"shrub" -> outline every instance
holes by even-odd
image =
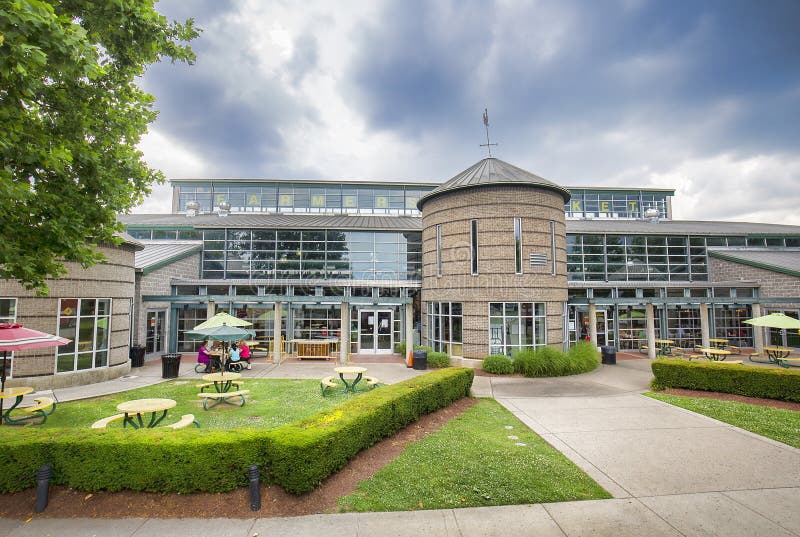
[[[45,435],[34,428],[1,428],[0,433],[0,492],[12,492],[30,488],[35,484],[36,470],[45,463],[53,465],[53,483],[90,491],[124,489],[155,492],[226,492],[247,484],[247,468],[253,464],[261,465],[264,482],[276,482],[290,492],[301,493],[312,489],[323,479],[340,468],[357,453],[424,415],[469,394],[474,372],[467,368],[452,368],[430,373],[365,393],[338,406],[296,423],[271,430],[240,429],[220,431],[191,429],[176,431],[154,429],[139,431],[124,430],[48,429]]]
[[[800,402],[800,371],[732,364],[728,365],[712,362],[689,362],[678,360],[658,360],[653,362],[652,367],[655,378],[651,385],[653,389],[683,388],[697,390],[714,391],[748,396]]]
[[[450,366],[450,357],[447,353],[441,352],[436,352],[428,351],[427,357],[427,361],[428,367],[433,368],[444,368]]]
[[[599,365],[599,356],[594,346],[589,343],[582,342],[575,345],[566,353],[554,347],[548,346],[539,347],[535,349],[525,349],[514,354],[514,371],[529,377],[547,377],[571,375],[591,371]]]
[[[487,372],[495,374],[509,374],[514,372],[514,366],[512,360],[508,356],[501,354],[492,354],[494,355],[489,355],[483,360],[482,369]]]
[[[400,342],[395,345],[395,352],[405,357],[406,353],[406,342],[405,341],[401,342]]]

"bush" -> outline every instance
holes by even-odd
[[[430,373],[365,393],[334,408],[293,424],[270,430],[239,429],[220,431],[190,429],[175,431],[154,429],[146,431],[73,429],[49,429],[45,435],[34,428],[1,428],[0,433],[0,468],[0,492],[20,491],[35,485],[36,471],[43,464],[53,465],[53,483],[89,491],[126,489],[138,491],[191,493],[199,491],[214,492],[230,491],[247,484],[247,468],[253,464],[261,465],[264,482],[275,482],[294,494],[309,491],[325,478],[339,469],[357,453],[419,418],[469,394],[474,372],[467,368],[452,368]]]
[[[555,347],[547,346],[539,347],[535,349],[525,349],[514,354],[514,371],[529,377],[548,377],[578,374],[594,370],[599,364],[599,355],[591,343],[581,342],[571,347],[566,354]]]
[[[403,342],[397,343],[395,346],[395,352],[403,356],[404,358],[406,355],[406,343],[404,340]]]
[[[444,368],[450,366],[450,356],[446,353],[442,352],[438,352],[428,351],[427,357],[427,361],[428,367],[433,368]]]
[[[712,362],[689,362],[678,360],[658,360],[653,362],[652,367],[655,378],[650,387],[654,389],[683,388],[687,389],[722,392],[748,396],[800,402],[800,371],[732,364],[728,365]]]
[[[495,374],[509,374],[514,372],[514,366],[512,361],[508,356],[500,354],[492,354],[494,355],[489,355],[483,360],[482,369],[487,372]]]

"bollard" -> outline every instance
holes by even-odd
[[[49,483],[52,473],[52,469],[50,465],[45,464],[38,469],[37,474],[37,485],[35,511],[38,513],[44,512],[48,502],[49,488]]]
[[[261,506],[261,501],[259,481],[259,469],[257,465],[251,465],[248,470],[248,474],[250,485],[250,501],[251,499],[250,508],[254,511],[258,511]]]

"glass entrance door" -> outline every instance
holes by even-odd
[[[597,346],[603,346],[609,344],[609,341],[613,341],[613,334],[609,331],[609,327],[611,320],[608,314],[608,310],[602,309],[596,309],[596,322]],[[570,321],[571,330],[573,338],[577,337],[579,341],[587,341],[590,334],[589,325],[590,319],[588,310],[577,309],[575,313],[575,322]],[[577,327],[573,330],[573,326]]]
[[[393,314],[391,310],[360,310],[359,315],[359,353],[372,354],[387,354],[392,352],[393,346],[392,321]]]
[[[165,336],[166,330],[166,310],[159,311],[148,311],[146,314],[146,340],[145,345],[147,354],[163,352],[166,346]]]

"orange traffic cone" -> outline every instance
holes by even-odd
[[[413,350],[409,350],[408,352],[407,361],[407,367],[409,368],[413,367]]]

